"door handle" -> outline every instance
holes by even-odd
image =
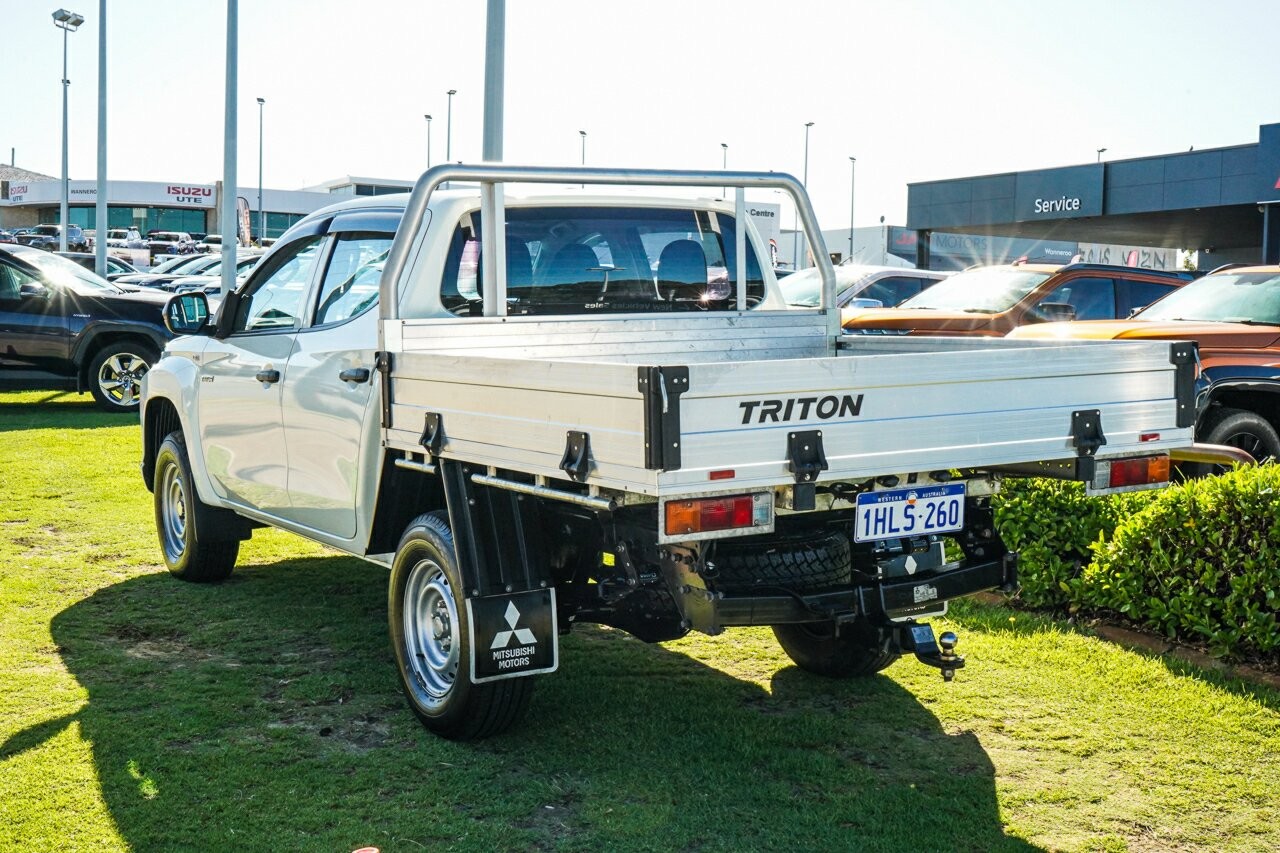
[[[259,371],[256,375],[257,381],[266,384],[273,384],[280,381],[281,375],[278,370],[270,369]]]
[[[338,375],[339,379],[344,382],[362,383],[368,381],[371,374],[369,368],[350,368],[342,370]]]

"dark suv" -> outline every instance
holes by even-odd
[[[170,294],[125,291],[70,261],[47,252],[23,246],[0,246],[0,389],[63,388],[91,392],[99,407],[112,412],[132,412],[138,410],[142,378],[156,360],[170,336],[162,321],[162,310]]]
[[[17,240],[19,244],[49,251],[59,250],[61,225],[37,225],[25,233],[17,235]],[[88,251],[88,242],[81,228],[76,225],[70,225],[67,230],[67,251]]]

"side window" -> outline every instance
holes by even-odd
[[[324,237],[318,235],[300,240],[273,258],[271,266],[257,281],[252,291],[241,297],[233,332],[242,332],[297,328],[300,324],[304,296],[313,273]]]
[[[1039,302],[1033,312],[1038,319],[1047,320],[1057,320],[1070,319],[1081,320],[1114,319],[1116,315],[1115,286],[1112,279],[1079,277],[1071,279],[1058,286]],[[1074,312],[1074,317],[1061,316],[1052,309],[1041,308],[1047,303],[1070,305]]]
[[[320,290],[313,325],[317,326],[342,322],[360,313],[377,302],[382,271],[392,242],[392,236],[388,234],[364,233],[344,233],[339,236],[331,253]]]
[[[1150,282],[1130,280],[1127,284],[1129,293],[1129,313],[1142,309],[1176,289],[1174,285]]]
[[[923,280],[918,278],[901,276],[893,276],[881,279],[868,286],[865,291],[857,295],[857,298],[865,298],[878,299],[885,307],[894,307],[906,299],[920,292]]]
[[[16,301],[20,299],[22,286],[30,284],[39,284],[36,279],[23,271],[5,264],[0,264],[0,301]]]

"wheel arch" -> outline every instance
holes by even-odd
[[[1242,380],[1225,380],[1214,383],[1208,391],[1207,403],[1202,411],[1197,427],[1197,434],[1210,422],[1214,411],[1221,408],[1238,409],[1254,413],[1266,420],[1280,433],[1280,382],[1254,379]]]
[[[89,387],[89,370],[93,358],[102,348],[121,341],[138,341],[159,353],[164,350],[165,338],[145,327],[118,326],[113,325],[92,330],[82,336],[73,355],[77,370],[78,389],[82,391]]]

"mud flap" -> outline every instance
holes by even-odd
[[[470,598],[466,600],[470,633],[471,662],[469,675],[472,683],[481,683],[529,675],[554,672],[558,666],[558,636],[554,587],[517,593]]]

